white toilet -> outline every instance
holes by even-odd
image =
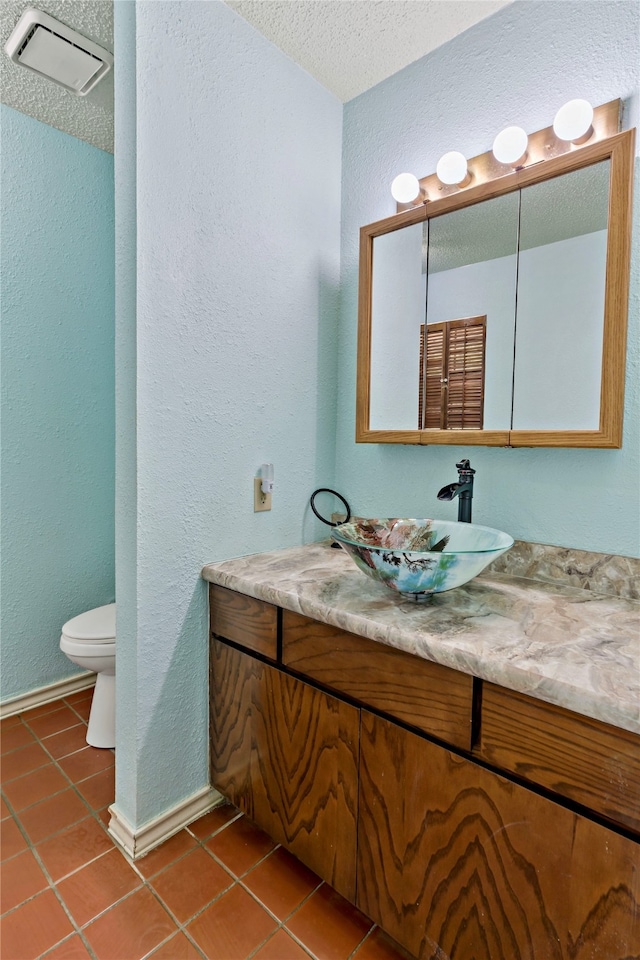
[[[83,613],[64,624],[60,641],[60,648],[72,662],[97,674],[86,738],[88,745],[103,748],[113,748],[115,744],[115,694],[116,604],[112,603]]]

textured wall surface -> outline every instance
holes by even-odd
[[[437,489],[456,478],[455,461],[468,455],[477,471],[474,517],[478,522],[504,529],[519,539],[636,556],[638,551],[639,513],[638,483],[640,352],[638,186],[637,181],[629,327],[624,444],[622,450],[554,450],[356,445],[354,440],[358,255],[358,228],[395,212],[389,186],[395,174],[407,168],[422,177],[434,171],[439,156],[454,148],[471,157],[490,149],[495,134],[510,122],[531,131],[548,126],[560,104],[581,95],[596,105],[621,96],[626,102],[626,125],[636,125],[640,62],[638,44],[640,8],[636,2],[514,3],[346,105],[343,135],[343,178],[339,402],[336,481],[357,513],[374,516],[435,516],[455,520],[457,505],[437,502]]]
[[[61,625],[69,618],[114,599],[114,287],[113,158],[106,153],[2,105],[2,347],[2,698],[8,698],[72,675],[76,670],[58,648]]]
[[[128,816],[133,820],[136,804],[138,758],[137,621],[137,430],[136,365],[137,359],[136,326],[136,115],[135,0],[118,0],[114,26],[119,65],[115,75],[116,133],[118,148],[114,156],[116,229],[115,296],[116,316],[115,332],[116,386],[116,584],[117,606],[116,626],[118,646],[116,696],[116,736],[118,751],[116,769],[117,795],[124,798]]]
[[[114,121],[113,98],[113,70],[108,73],[89,94],[83,97],[75,95],[54,82],[13,62],[2,52],[0,59],[0,86],[2,102],[30,116],[113,154],[113,127]],[[113,53],[113,0],[47,0],[46,5],[32,4]],[[4,45],[24,11],[30,6],[25,0],[3,0],[0,4],[0,47]]]
[[[137,603],[135,635],[118,611],[119,657],[126,634],[126,660],[136,671],[119,670],[119,717],[117,806],[134,825],[140,825],[207,783],[207,593],[198,573],[205,562],[319,538],[306,503],[312,490],[333,480],[342,107],[339,101],[222,3],[139,3],[136,9],[137,325],[136,554]],[[253,514],[253,477],[263,461],[274,462],[276,483],[272,512]],[[118,525],[118,561],[132,564],[130,535]],[[130,127],[116,147],[132,152]],[[131,484],[130,463],[116,481]],[[135,728],[135,752],[123,742]]]

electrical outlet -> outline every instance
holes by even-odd
[[[257,477],[254,480],[254,512],[270,511],[272,508],[272,494],[264,494],[261,489],[262,479]]]

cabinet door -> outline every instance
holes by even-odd
[[[213,639],[211,650],[211,773],[213,785],[275,839],[351,901],[355,900],[356,832],[359,710]]]
[[[639,846],[523,788],[363,710],[361,722],[360,792],[358,847],[358,906],[417,957],[433,960],[574,960],[617,960],[636,954],[640,901],[636,868]],[[600,952],[604,935],[608,937],[606,951]]]

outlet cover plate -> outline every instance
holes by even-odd
[[[270,511],[272,508],[272,494],[264,494],[261,489],[262,479],[257,477],[254,480],[254,512]]]

